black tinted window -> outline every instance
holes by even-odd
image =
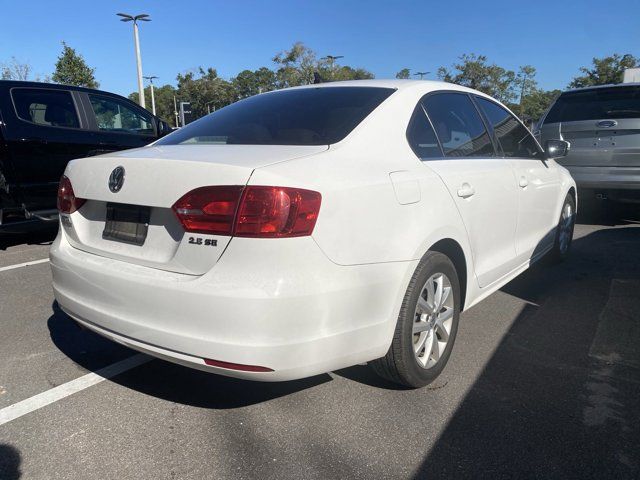
[[[184,127],[159,141],[156,145],[197,144],[323,145],[336,143],[345,137],[370,113],[395,90],[391,89],[368,87],[324,87],[287,90],[260,95],[239,101]]]
[[[11,92],[16,111],[17,116],[22,119],[36,124],[57,127],[79,128],[79,123],[75,107],[72,98],[71,93],[67,91],[23,88],[13,88]]]
[[[434,131],[429,121],[424,112],[422,105],[418,104],[411,118],[407,131],[407,139],[415,154],[421,159],[425,159],[442,157],[442,152],[439,145]]]
[[[545,118],[544,123],[551,123],[588,120],[633,118],[640,118],[640,87],[636,86],[628,87],[600,88],[589,90],[563,93],[557,100]]]
[[[446,156],[455,157],[494,156],[495,152],[489,136],[478,112],[467,94],[443,93],[428,96],[423,102],[429,116],[433,124]]]
[[[526,128],[512,115],[507,110],[492,102],[483,98],[476,97],[477,101],[493,128],[495,135],[499,142],[506,157],[541,158],[542,154],[535,140]]]
[[[151,114],[136,108],[125,102],[111,97],[89,94],[89,98],[95,117],[97,125],[100,130],[122,133],[129,133],[147,135],[153,135],[154,132]]]

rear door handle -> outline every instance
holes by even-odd
[[[467,183],[465,183],[457,190],[457,195],[462,198],[468,198],[474,195],[475,194],[475,190],[472,186]]]
[[[527,177],[521,176],[519,182],[519,186],[522,188],[526,188],[528,185],[528,180],[525,178]]]

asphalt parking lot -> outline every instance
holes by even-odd
[[[138,365],[119,374],[105,368],[138,354],[77,327],[55,304],[50,286],[50,270],[46,262],[9,269],[5,267],[47,258],[48,238],[17,239],[0,251],[0,479],[48,479],[357,478],[640,478],[640,214],[632,208],[601,222],[587,219],[577,225],[570,259],[562,265],[539,264],[463,315],[451,362],[435,384],[420,390],[401,390],[376,378],[364,365],[303,380],[277,384],[245,382],[194,371],[158,360],[136,357]],[[93,384],[2,424],[2,409],[52,390],[97,371],[110,378],[91,377]]]

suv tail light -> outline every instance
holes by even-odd
[[[308,190],[286,187],[256,186],[212,186],[198,188],[186,194],[174,204],[173,210],[187,232],[244,237],[275,238],[306,236],[312,234],[318,215],[321,202],[321,193]]]
[[[81,207],[86,201],[86,199],[78,198],[75,196],[71,182],[67,176],[63,175],[59,184],[57,200],[57,207],[60,213],[70,214],[81,208]]]

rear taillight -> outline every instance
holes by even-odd
[[[57,200],[57,207],[60,213],[70,214],[79,209],[87,200],[75,196],[71,182],[67,176],[63,175],[59,184]]]
[[[237,186],[213,186],[198,188],[186,194],[174,204],[173,210],[187,232],[248,237],[273,238],[293,237],[311,235],[317,219],[321,202],[321,193],[308,190],[286,187],[254,186],[245,187]]]

